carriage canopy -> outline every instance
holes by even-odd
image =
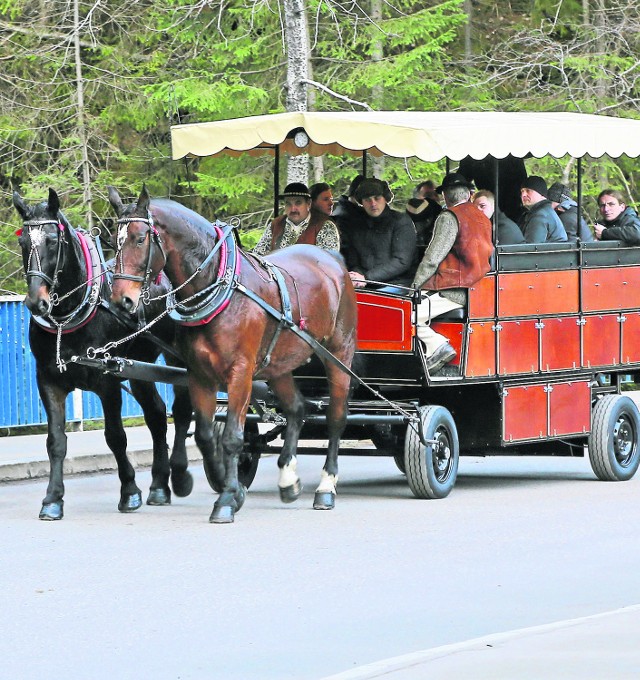
[[[232,156],[274,154],[277,146],[281,153],[293,155],[307,153],[316,156],[328,153],[339,155],[346,153],[358,155],[365,151],[371,154],[435,162],[447,158],[457,161],[468,155],[480,160],[490,154],[499,159],[511,154],[517,157],[570,156],[579,158],[586,155],[597,158],[606,155],[616,158],[623,154],[632,157],[640,157],[640,120],[618,118],[609,116],[564,112],[549,113],[527,112],[438,112],[379,111],[373,112],[292,112],[175,126],[171,127],[173,159],[189,156],[206,157],[225,153]]]

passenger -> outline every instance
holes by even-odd
[[[523,182],[521,190],[522,203],[526,211],[519,226],[527,243],[567,242],[567,234],[561,221],[547,197],[548,191],[545,180],[538,176],[530,176]]]
[[[595,223],[594,228],[596,239],[601,240],[621,240],[625,245],[632,246],[640,245],[640,218],[634,209],[626,205],[624,194],[619,191],[607,188],[598,195],[598,206],[603,219],[603,224]]]
[[[387,182],[374,178],[365,178],[359,185],[355,193],[355,198],[363,207],[365,214],[364,223],[357,223],[349,226],[349,237],[350,245],[347,263],[350,275],[355,287],[363,287],[366,280],[407,286],[411,283],[416,252],[416,233],[412,221],[406,214],[391,209],[388,204],[394,199]]]
[[[511,245],[525,243],[525,240],[521,230],[515,222],[505,215],[501,209],[495,210],[495,198],[492,192],[485,190],[480,190],[474,194],[472,201],[475,206],[479,209],[491,220],[495,212],[497,233],[496,240],[496,245]]]
[[[349,187],[346,195],[341,195],[333,207],[332,218],[339,230],[341,243],[341,252],[347,262],[350,260],[349,251],[349,231],[359,226],[366,227],[366,214],[355,198],[355,192],[359,185],[363,180],[365,176],[359,174],[354,177]]]
[[[569,186],[556,182],[549,187],[548,196],[565,229],[569,243],[576,243],[578,239],[582,242],[592,242],[594,238],[584,218],[580,216],[580,225],[578,231],[578,213],[577,204],[572,198]]]
[[[443,209],[436,198],[435,184],[432,180],[427,180],[416,187],[413,198],[408,201],[406,212],[413,221],[416,229],[418,250],[421,256],[431,239],[434,221]]]
[[[327,183],[321,182],[315,184],[310,187],[311,202],[312,208],[331,216],[334,203],[331,188]]]
[[[265,255],[274,250],[298,243],[316,245],[324,249],[340,251],[340,239],[337,227],[332,221],[327,219],[327,214],[311,208],[311,196],[305,184],[295,182],[287,185],[279,198],[284,200],[284,214],[275,218],[265,230],[253,252],[258,255]]]
[[[490,261],[493,254],[491,221],[470,202],[472,185],[461,173],[447,173],[438,191],[444,194],[446,209],[436,218],[433,237],[415,274],[413,286],[434,292],[429,293],[429,303],[425,302],[418,306],[417,336],[424,342],[427,368],[432,375],[456,357],[456,351],[444,336],[437,333],[428,325],[429,320],[453,309],[463,307],[467,300],[467,289],[481,279],[490,269]]]
[[[504,158],[497,159],[489,155],[483,159],[477,160],[469,156],[465,157],[460,163],[458,170],[466,179],[474,183],[478,190],[489,190],[496,196],[496,161],[498,172],[498,206],[509,218],[518,223],[523,212],[520,196],[520,189],[527,176],[527,172],[523,159],[508,155]]]

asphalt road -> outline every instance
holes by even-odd
[[[51,524],[37,520],[45,480],[0,485],[0,627],[0,677],[24,680],[47,678],[110,680],[276,679],[315,680],[385,659],[506,631],[592,615],[640,603],[640,477],[625,483],[598,483],[585,460],[577,459],[462,459],[458,482],[450,497],[439,501],[416,501],[391,459],[343,457],[336,510],[329,512],[310,509],[322,461],[314,457],[301,457],[299,466],[305,486],[304,497],[293,506],[282,505],[277,496],[275,458],[264,459],[246,503],[233,525],[209,525],[208,518],[214,499],[198,466],[193,467],[196,480],[193,495],[164,508],[145,507],[131,516],[117,513],[118,481],[114,473],[66,479],[65,520]],[[149,472],[137,473],[140,488],[148,489]]]

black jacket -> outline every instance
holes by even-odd
[[[387,206],[379,217],[371,218],[365,214],[365,223],[356,225],[349,232],[350,245],[347,257],[347,264],[350,271],[356,271],[364,275],[368,280],[392,283],[399,285],[410,285],[413,277],[416,255],[416,231],[412,220],[405,214],[392,210]]]
[[[615,220],[603,223],[606,228],[602,233],[601,240],[619,240],[623,241],[625,245],[634,246],[640,245],[640,218],[633,208],[627,207]]]

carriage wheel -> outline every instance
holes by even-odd
[[[633,477],[640,465],[640,414],[636,405],[629,397],[621,395],[606,395],[594,405],[592,416],[592,430],[588,440],[588,447],[591,466],[598,479],[605,481],[626,481]]]
[[[245,443],[249,441],[249,447],[245,446],[245,450],[241,455],[238,464],[238,481],[248,489],[254,481],[257,471],[261,453],[254,441],[258,434],[258,427],[256,423],[246,423],[245,428]],[[203,459],[203,466],[207,480],[212,489],[218,494],[222,491],[224,480],[218,478],[216,471]],[[221,450],[221,441],[225,423],[217,421],[213,423],[213,440],[216,456]]]
[[[394,461],[399,470],[404,474],[406,474],[404,455],[404,434],[400,428],[389,425],[381,425],[373,427],[371,434],[371,439],[378,450],[388,450],[392,452]]]
[[[414,427],[410,423],[405,440],[405,463],[408,482],[413,493],[417,498],[426,499],[444,498],[450,493],[456,481],[459,458],[459,442],[455,422],[450,412],[442,406],[430,405],[419,407],[418,411],[422,423],[425,440],[435,440],[435,444],[424,445]]]

